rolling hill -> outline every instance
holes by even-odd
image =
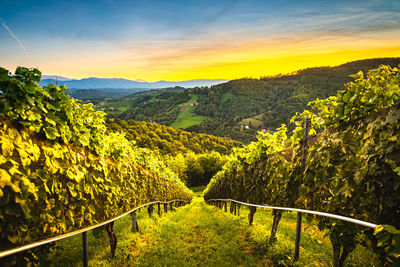
[[[304,69],[291,74],[268,77],[262,77],[258,79],[239,79],[208,87],[198,87],[179,92],[167,94],[163,93],[157,95],[138,97],[131,107],[118,116],[126,120],[130,119],[150,121],[173,126],[182,111],[178,107],[187,101],[195,94],[197,98],[197,103],[193,111],[192,116],[203,116],[207,118],[185,129],[190,131],[228,137],[247,143],[254,140],[256,132],[263,129],[267,131],[272,130],[284,123],[288,124],[291,117],[296,113],[305,109],[308,102],[320,98],[325,98],[335,94],[339,90],[344,89],[344,84],[353,80],[349,75],[362,71],[366,72],[381,65],[397,66],[400,62],[400,58],[378,58],[351,62],[335,67],[321,67]],[[181,128],[185,126],[185,122],[180,122]]]

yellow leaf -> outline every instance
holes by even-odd
[[[9,184],[10,182],[11,184],[11,177],[9,173],[5,170],[4,169],[0,169],[0,188],[4,188],[4,186]]]
[[[21,158],[21,162],[24,167],[29,165],[31,162],[30,158]]]
[[[15,184],[11,183],[9,184],[14,192],[17,193],[21,192],[20,187]]]
[[[40,149],[37,145],[33,145],[31,148],[32,156],[33,154],[34,161],[37,161],[39,158],[41,153]]]
[[[6,162],[7,162],[6,156],[5,158],[3,155],[0,155],[0,165]]]
[[[11,175],[14,176],[16,174],[24,175],[18,170],[18,165],[15,165],[8,170]]]
[[[6,140],[3,140],[3,143],[1,144],[2,154],[5,156],[12,156],[14,148],[15,148],[13,143]]]

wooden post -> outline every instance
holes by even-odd
[[[149,216],[151,217],[153,212],[153,206],[151,205],[149,205],[147,209],[148,211]]]
[[[248,214],[249,225],[252,225],[253,223],[253,221],[254,215],[256,211],[256,207],[250,206],[249,209],[249,216]]]
[[[297,216],[296,231],[295,248],[294,262],[295,261],[297,261],[299,257],[300,242],[301,234],[302,218],[302,214],[301,212],[297,212]]]
[[[168,211],[168,204],[166,203],[162,204],[164,205],[164,212],[167,213]]]
[[[305,162],[307,154],[308,146],[308,139],[310,127],[311,122],[309,118],[306,118],[305,121],[304,130],[304,134],[302,148],[301,165],[301,169],[302,173],[304,173],[305,167]],[[301,234],[302,218],[302,214],[301,212],[297,212],[297,219],[296,232],[295,247],[294,262],[298,261],[299,256],[300,244]]]
[[[114,222],[111,222],[105,225],[105,227],[107,232],[109,236],[110,244],[110,251],[111,249],[112,258],[114,257],[117,244],[117,238],[115,233],[113,229]]]
[[[161,208],[160,205],[161,207],[160,203],[156,203],[158,204],[158,215],[161,216]]]
[[[136,216],[136,211],[134,211],[131,213],[132,225],[132,232],[139,232],[139,229]]]
[[[237,208],[237,216],[241,217],[240,216],[240,206],[238,203]]]
[[[83,256],[83,266],[86,267],[88,266],[88,242],[87,233],[86,231],[82,233],[82,240]]]
[[[227,202],[225,202],[224,205],[224,211],[227,212]]]
[[[237,215],[237,211],[236,206],[237,206],[235,202],[234,204],[234,215],[236,216]]]

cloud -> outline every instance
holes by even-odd
[[[26,53],[26,50],[22,42],[21,41],[14,33],[6,24],[4,20],[0,17],[1,24],[3,25],[3,26],[10,34],[18,43],[22,50],[24,50]]]

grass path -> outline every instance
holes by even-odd
[[[223,213],[215,212],[214,208],[205,204],[200,198],[195,198],[191,204],[180,209],[165,221],[161,222],[152,234],[151,240],[147,240],[147,246],[142,246],[136,253],[137,257],[132,259],[130,263],[134,265],[143,266],[263,266],[261,255],[256,255],[251,248],[251,244],[247,241],[244,226],[234,221]]]

